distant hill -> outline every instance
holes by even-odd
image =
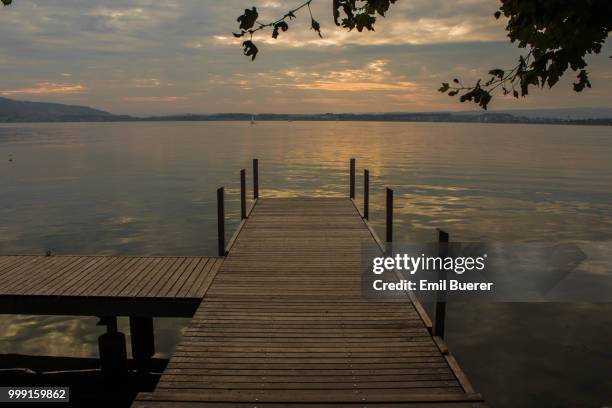
[[[19,101],[0,97],[0,122],[62,122],[95,121],[109,121],[124,120],[129,117],[114,115],[104,111],[84,106],[69,105],[54,103]]]
[[[372,121],[395,122],[439,122],[462,123],[526,123],[612,126],[612,110],[608,108],[592,109],[553,109],[503,111],[435,112],[397,112],[375,113],[336,113],[314,114],[286,114],[262,113],[255,115],[248,113],[184,114],[162,116],[136,117],[125,115],[117,115],[90,107],[52,103],[18,101],[0,97],[0,122],[108,122],[131,121],[250,121],[253,117],[257,121]]]
[[[489,112],[499,114],[503,113],[533,119],[551,119],[574,120],[605,119],[612,119],[612,108],[556,108],[554,109],[519,109],[492,111]],[[483,112],[477,111],[473,111],[471,112],[465,112],[460,114],[465,114],[478,115]]]

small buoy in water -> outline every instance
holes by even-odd
[[[9,154],[9,162],[13,162],[13,159],[12,154]]]

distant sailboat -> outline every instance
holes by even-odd
[[[252,125],[256,124],[255,120],[255,116],[253,115],[252,115],[250,123]]]

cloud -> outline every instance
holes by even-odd
[[[271,38],[270,33],[265,31],[255,36],[255,40],[263,44],[274,44],[278,47],[300,48],[317,46],[322,47],[336,47],[350,45],[385,45],[459,43],[469,41],[499,41],[505,39],[503,20],[494,20],[493,15],[499,5],[488,0],[461,0],[450,2],[438,0],[412,0],[398,2],[392,6],[386,18],[378,16],[374,32],[351,32],[335,26],[327,2],[313,2],[313,12],[316,18],[322,22],[324,38],[319,38],[309,27],[310,21],[306,9],[299,12],[296,20],[290,24],[290,30],[275,40]],[[267,22],[282,16],[283,11],[292,8],[290,2],[283,2],[282,12],[276,9],[268,10],[260,10],[260,17]],[[226,32],[211,34],[211,41],[219,44],[232,45],[241,43],[241,39],[235,39]]]
[[[282,73],[291,81],[288,85],[300,89],[306,90],[358,92],[359,91],[393,91],[409,89],[414,89],[417,84],[395,77],[387,68],[389,60],[378,59],[370,62],[362,68],[349,68],[341,70],[330,70],[321,72],[315,71],[302,71],[298,69],[288,70]]]
[[[153,88],[158,87],[163,84],[162,83],[160,79],[156,78],[143,78],[139,79],[135,79],[131,81],[132,85],[137,88]]]
[[[351,92],[366,91],[378,91],[399,90],[412,88],[416,85],[409,82],[387,83],[350,82],[350,83],[317,81],[316,82],[303,84],[296,84],[295,87],[299,89],[314,90]]]
[[[65,94],[80,93],[86,91],[86,88],[80,84],[61,84],[50,82],[42,82],[37,84],[37,86],[29,88],[23,88],[11,90],[6,90],[0,91],[0,94],[5,96],[26,95],[34,95],[57,94]]]
[[[165,103],[181,101],[187,98],[183,96],[132,96],[130,97],[124,97],[123,100],[130,103]]]
[[[503,19],[497,20],[492,17],[500,2],[494,0],[402,0],[393,5],[386,18],[379,18],[375,32],[349,32],[334,25],[329,0],[313,1],[313,13],[322,26],[324,38],[320,39],[310,28],[308,10],[300,12],[288,31],[273,41],[270,31],[254,36],[260,52],[254,63],[242,55],[241,41],[230,34],[237,29],[236,18],[246,6],[256,5],[263,21],[271,21],[300,2],[293,0],[256,0],[246,4],[237,0],[216,1],[186,0],[28,0],[0,9],[0,71],[2,95],[57,102],[78,102],[118,113],[139,114],[234,111],[242,109],[272,112],[288,112],[418,110],[464,110],[472,107],[435,92],[440,84],[457,76],[466,82],[476,80],[490,69],[513,66],[520,51],[506,37]],[[589,68],[595,87],[578,95],[571,90],[572,73],[551,91],[535,92],[524,100],[497,98],[495,107],[515,107],[609,106],[612,102],[612,82],[608,81],[610,45],[606,45],[602,56],[592,58]]]

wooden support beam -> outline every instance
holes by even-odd
[[[246,199],[246,173],[245,169],[241,169],[240,172],[240,191],[241,213],[241,219],[243,219],[247,218]]]
[[[253,159],[253,198],[258,200],[259,196],[259,180],[258,163],[258,159]]]
[[[433,310],[433,319],[432,334],[444,339],[446,306],[446,291],[440,290],[436,292],[436,297]],[[442,230],[438,230],[438,240],[439,246],[438,255],[443,259],[448,256],[448,250],[449,234]],[[438,281],[442,280],[446,280],[446,271],[443,267],[438,270]]]
[[[386,188],[386,242],[390,244],[393,240],[393,190],[389,188]]]
[[[367,220],[369,219],[369,170],[365,169],[364,172],[364,187],[363,208],[363,218]]]
[[[224,199],[224,187],[217,188],[217,207],[218,229],[218,252],[219,256],[225,256],[225,222]]]
[[[137,369],[140,374],[146,374],[150,372],[150,363],[151,359],[155,353],[154,330],[153,319],[149,317],[138,317],[130,316],[130,329],[132,352],[132,357],[136,363]]]
[[[349,195],[351,199],[355,199],[355,159],[351,157],[350,162],[350,170],[349,183],[350,187],[349,190]]]
[[[125,335],[117,330],[117,319],[115,316],[103,317],[97,325],[107,325],[107,332],[98,337],[100,364],[105,386],[111,391],[116,391],[123,388],[127,374],[127,355],[125,339]]]

